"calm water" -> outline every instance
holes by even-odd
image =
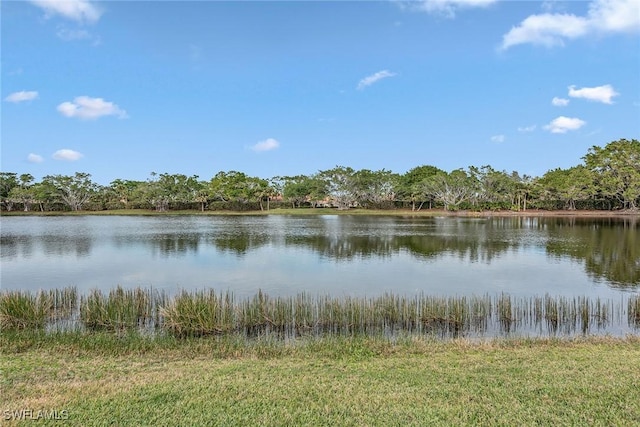
[[[125,287],[151,287],[168,290],[211,288],[234,291],[238,296],[253,295],[259,288],[273,295],[292,295],[303,291],[331,295],[375,296],[387,292],[406,294],[421,292],[437,295],[491,294],[505,292],[515,296],[541,295],[592,296],[610,297],[640,292],[640,222],[633,218],[608,219],[558,218],[414,218],[329,215],[325,216],[157,217],[1,217],[1,288],[34,290],[77,286],[81,292],[94,288],[109,290],[118,285]]]

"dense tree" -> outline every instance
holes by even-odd
[[[209,193],[212,199],[225,202],[234,201],[238,201],[243,202],[248,200],[245,189],[248,176],[241,172],[235,171],[223,172],[225,171],[220,171],[212,178],[209,184]]]
[[[32,185],[34,178],[31,174],[20,174],[18,186],[12,188],[9,193],[8,198],[13,202],[21,204],[25,212],[30,210],[32,205],[35,201],[35,194],[32,188]]]
[[[640,141],[634,139],[632,140],[621,139],[608,144],[603,148],[595,146],[590,149],[584,158],[586,167],[594,173],[596,188],[601,196],[614,199],[620,202],[623,208],[637,209],[640,197]]]
[[[564,205],[565,209],[572,210],[576,210],[576,201],[587,199],[591,193],[593,179],[589,170],[583,166],[580,165],[566,170],[560,168],[549,171],[541,178],[539,182],[544,188],[543,198],[550,201],[561,201]]]
[[[17,173],[7,172],[0,172],[0,201],[4,207],[7,211],[12,211],[14,202],[13,199],[8,196],[14,188],[18,186],[18,182]]]
[[[514,178],[503,171],[496,171],[491,166],[487,165],[479,168],[473,166],[469,168],[469,176],[477,191],[471,197],[472,201],[480,207],[487,209],[512,209],[515,204],[517,189],[517,182]]]
[[[399,176],[396,185],[396,194],[400,201],[409,201],[412,207],[412,211],[420,210],[425,201],[432,201],[432,196],[425,193],[425,182],[431,177],[445,172],[434,166],[428,165],[424,165],[413,168],[403,175]],[[415,203],[420,203],[417,208]]]
[[[295,208],[307,203],[314,207],[316,206],[318,202],[326,198],[328,194],[327,181],[316,175],[309,176],[303,175],[283,178],[283,188],[282,192],[283,198]]]
[[[212,179],[209,183],[208,188],[209,194],[212,199],[223,202],[230,202],[237,207],[245,206],[252,202],[256,202],[260,209],[264,209],[263,202],[269,199],[274,193],[267,180],[255,177],[251,177],[241,172],[235,171],[224,172],[220,170]]]
[[[356,197],[353,188],[355,171],[351,167],[337,166],[331,169],[319,172],[319,178],[326,182],[327,192],[332,202],[336,204],[339,209],[347,209],[354,206],[356,202]]]
[[[91,174],[76,172],[73,176],[57,175],[48,175],[43,178],[44,183],[55,189],[55,195],[73,211],[81,210],[84,205],[97,190],[97,185],[91,181]]]
[[[426,179],[423,183],[423,189],[425,194],[433,196],[436,201],[441,202],[446,210],[457,210],[462,203],[469,200],[477,193],[477,189],[472,178],[463,169],[459,169],[451,172],[452,173],[441,172]]]
[[[198,180],[196,175],[189,177],[183,174],[172,174],[164,173],[160,174],[152,173],[151,178],[148,182],[145,188],[145,195],[148,202],[154,207],[156,211],[167,211],[172,203],[176,208],[180,208],[195,202],[202,185]]]
[[[142,188],[147,184],[143,181],[140,181],[117,179],[110,183],[108,190],[108,197],[110,200],[110,204],[117,207],[122,207],[126,209],[129,209],[133,203],[138,202],[140,205],[141,200],[140,199]]]
[[[387,203],[395,201],[395,190],[398,175],[384,169],[376,171],[372,171],[367,169],[363,169],[354,173],[351,178],[352,184],[352,190],[356,203],[363,207],[380,207]]]

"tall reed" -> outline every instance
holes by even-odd
[[[122,331],[128,329],[142,328],[153,325],[155,305],[155,293],[151,290],[138,289],[126,290],[119,286],[107,294],[97,290],[91,291],[89,295],[81,298],[80,307],[80,318],[85,327],[92,330]]]
[[[236,299],[232,292],[217,292],[213,290],[183,291],[172,297],[152,289],[125,289],[119,286],[108,292],[96,290],[80,296],[75,288],[30,293],[22,291],[0,292],[0,329],[34,329],[79,323],[88,331],[158,330],[177,337],[216,335],[295,337],[307,335],[361,335],[428,334],[442,338],[486,334],[531,334],[546,335],[588,333],[593,329],[605,329],[626,315],[629,328],[640,328],[640,296],[636,295],[620,301],[625,305],[584,297],[554,297],[550,295],[517,298],[504,293],[497,295],[448,296],[444,297],[421,294],[410,297],[389,293],[374,297],[336,297],[303,293],[292,296],[272,297],[261,291],[248,298]]]
[[[0,330],[11,330],[40,329],[45,327],[49,317],[51,306],[51,296],[42,290],[35,294],[25,291],[10,291],[0,294]]]
[[[640,295],[635,295],[630,297],[628,301],[628,321],[629,325],[632,325],[637,328],[640,328]]]

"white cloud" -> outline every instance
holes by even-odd
[[[519,127],[516,129],[520,132],[532,132],[538,127],[535,125],[531,125],[529,126],[523,127]]]
[[[554,97],[551,102],[553,106],[557,106],[562,107],[566,106],[569,104],[570,100],[564,98]]]
[[[495,135],[490,137],[491,141],[499,143],[501,143],[505,141],[505,136],[501,134],[502,135]]]
[[[371,75],[366,77],[360,80],[357,87],[358,90],[362,90],[367,87],[383,79],[396,76],[397,74],[387,70],[383,70]]]
[[[450,18],[455,17],[456,10],[467,8],[486,7],[498,1],[496,0],[422,0],[415,4],[411,4],[411,8],[417,10],[440,15]]]
[[[40,163],[44,161],[43,157],[37,154],[31,153],[27,156],[27,161],[31,163]]]
[[[97,22],[102,14],[102,10],[101,10],[91,2],[87,0],[30,0],[30,2],[44,10],[47,17],[58,15],[82,23],[86,22],[90,23]]]
[[[272,150],[277,149],[280,145],[280,143],[276,140],[272,138],[267,139],[259,142],[252,146],[251,149],[257,152],[269,151]]]
[[[503,40],[501,48],[505,50],[515,45],[527,43],[543,45],[549,47],[558,45],[563,46],[565,38],[572,39],[585,35],[588,30],[588,24],[586,19],[574,15],[560,14],[543,14],[539,15],[531,15],[521,22],[520,26],[512,28],[508,33],[503,36]]]
[[[596,0],[589,4],[589,18],[593,26],[601,31],[620,32],[631,32],[640,30],[640,2],[637,0]]]
[[[75,98],[73,102],[65,102],[58,105],[57,110],[66,117],[84,119],[96,119],[103,116],[116,116],[119,118],[128,118],[127,113],[112,102],[108,102],[101,98],[93,98],[86,96],[80,96]]]
[[[589,5],[589,10],[586,16],[578,16],[571,14],[552,14],[548,13],[529,16],[518,25],[505,34],[500,49],[505,50],[515,45],[528,43],[550,47],[564,45],[565,40],[575,39],[593,33],[636,32],[640,30],[640,0],[593,0]]]
[[[619,95],[610,84],[601,86],[588,88],[588,87],[577,89],[575,89],[575,86],[569,86],[569,96],[576,98],[582,98],[593,101],[601,102],[607,104],[612,104],[612,98]]]
[[[55,160],[72,161],[76,161],[83,157],[83,154],[80,153],[76,151],[69,149],[63,149],[56,151],[52,156]]]
[[[580,119],[576,118],[571,118],[563,116],[559,116],[543,128],[548,130],[552,133],[561,133],[563,134],[569,131],[576,130],[580,128],[586,124],[586,122]]]
[[[4,100],[8,102],[13,102],[15,103],[34,100],[38,97],[38,91],[21,91],[19,92],[15,92],[9,95]]]

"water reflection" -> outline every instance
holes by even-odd
[[[25,280],[31,270],[39,270],[32,263],[34,259],[55,266],[56,260],[65,257],[81,258],[84,277],[90,277],[94,268],[97,275],[108,276],[109,269],[118,270],[111,260],[127,258],[138,265],[129,274],[133,277],[156,277],[162,273],[152,259],[182,259],[185,264],[167,264],[166,268],[175,270],[197,264],[206,277],[214,276],[205,268],[214,269],[223,267],[226,275],[244,281],[243,271],[271,257],[269,263],[278,267],[278,280],[285,282],[300,271],[302,261],[318,276],[328,274],[326,262],[364,267],[365,262],[388,263],[388,276],[377,278],[381,282],[394,281],[392,275],[409,271],[417,275],[425,262],[433,263],[440,268],[461,271],[475,263],[501,270],[487,273],[486,282],[491,282],[491,275],[506,275],[505,271],[516,261],[534,279],[537,272],[533,266],[532,255],[541,255],[553,262],[580,264],[583,276],[617,289],[637,289],[640,284],[640,245],[637,218],[554,218],[532,217],[478,218],[420,218],[345,216],[258,216],[254,217],[83,217],[79,219],[44,217],[2,217],[2,241],[0,254],[3,265],[3,287]],[[513,280],[525,280],[520,275]]]
[[[569,257],[584,263],[586,271],[593,278],[607,281],[611,286],[625,288],[640,285],[640,240],[638,236],[638,222],[636,218],[630,218],[624,221],[605,219],[595,222],[582,219],[568,219],[549,224],[549,238],[546,248],[548,254],[558,257]]]
[[[48,235],[39,237],[27,236],[12,236],[2,237],[1,256],[3,260],[17,259],[22,258],[27,259],[31,258],[40,251],[49,256],[74,256],[78,258],[90,256],[92,250],[93,238],[86,236],[70,236]]]

